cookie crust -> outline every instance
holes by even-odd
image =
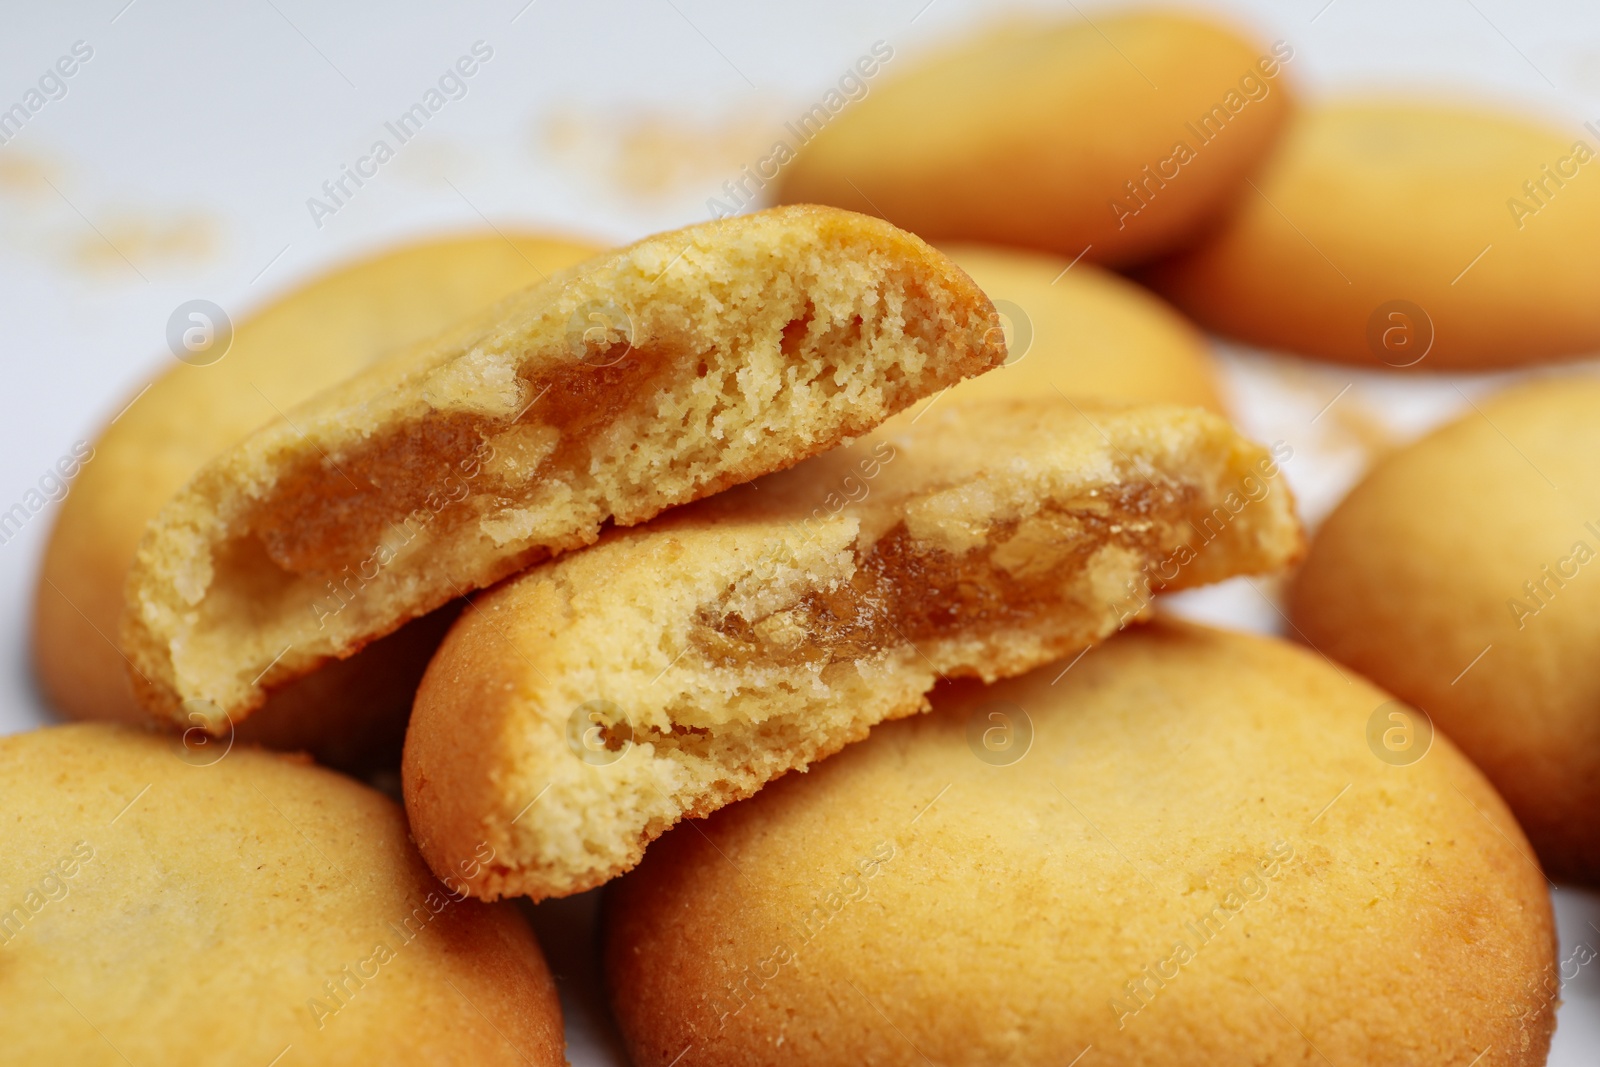
[[[1383,763],[1367,748],[1366,720],[1389,696],[1289,643],[1189,626],[1136,626],[1089,653],[1055,684],[1061,665],[991,687],[962,682],[934,696],[935,712],[879,727],[866,742],[658,841],[638,868],[607,893],[603,952],[613,1004],[633,1064],[686,1064],[1067,1064],[1085,1051],[1102,1064],[1332,1063],[1541,1065],[1553,1031],[1555,943],[1549,896],[1517,825],[1485,779],[1441,736],[1422,760],[1404,768]],[[1003,766],[978,758],[973,731],[999,727],[995,713],[1032,732],[1024,754]]]
[[[1419,373],[1511,367],[1590,354],[1600,347],[1600,302],[1594,299],[1595,278],[1600,277],[1600,184],[1590,177],[1593,148],[1526,116],[1420,101],[1352,99],[1316,106],[1296,116],[1255,180],[1259,188],[1193,250],[1150,268],[1144,279],[1205,328],[1259,346],[1380,370]]]
[[[297,757],[272,754],[240,744],[227,749],[98,722],[48,728],[0,738],[0,805],[7,814],[0,835],[0,1044],[12,1062],[77,1064],[269,1062],[276,1056],[309,1064],[564,1064],[562,1022],[555,986],[527,921],[513,908],[468,900],[432,876],[410,843],[399,807],[375,791]]]
[[[1284,66],[1295,54],[1285,42],[1257,42],[1218,20],[1172,11],[1100,11],[1090,23],[1073,14],[1060,21],[1022,18],[960,41],[923,59],[892,59],[865,95],[808,138],[782,172],[779,201],[827,203],[884,216],[934,241],[986,241],[1122,267],[1144,262],[1196,240],[1203,225],[1250,192],[1244,181],[1267,155],[1294,105]]]
[[[1593,458],[1600,447],[1600,381],[1564,376],[1515,388],[1480,402],[1462,417],[1381,461],[1324,522],[1290,593],[1288,612],[1307,641],[1426,711],[1499,788],[1552,876],[1600,886],[1600,607],[1600,577],[1591,561],[1600,553],[1600,480]]]

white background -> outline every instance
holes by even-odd
[[[539,226],[615,243],[707,217],[706,202],[878,39],[895,47],[891,73],[929,45],[1008,9],[957,0],[808,0],[780,5],[700,0],[563,1],[331,5],[302,0],[245,0],[225,6],[175,0],[35,5],[3,0],[0,16],[0,109],[11,106],[77,40],[94,48],[93,57],[0,153],[0,511],[14,502],[78,439],[90,439],[166,362],[164,323],[178,303],[204,296],[239,318],[314,273],[407,237],[495,225]],[[1539,112],[1577,135],[1584,120],[1600,120],[1600,7],[1591,0],[1233,0],[1206,5],[1297,49],[1288,73],[1310,97],[1371,88],[1446,93]],[[1221,347],[1239,420],[1256,436],[1296,447],[1288,472],[1312,522],[1325,513],[1377,450],[1417,435],[1504,379],[1388,379]],[[27,611],[53,507],[0,548],[0,733],[48,722],[27,668]],[[333,217],[317,228],[305,204],[480,39],[495,51],[461,98],[449,104]],[[565,987],[574,1062],[612,1062],[586,971],[589,899],[541,905],[536,920]],[[1552,1063],[1568,1067],[1600,1063],[1600,961],[1568,983]],[[1184,598],[1183,610],[1267,631],[1281,625],[1267,595],[1237,584]],[[1563,957],[1580,941],[1599,946],[1600,896],[1558,892]],[[1032,5],[1083,17],[1070,1]]]

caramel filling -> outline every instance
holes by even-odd
[[[1119,545],[1148,560],[1187,538],[1175,525],[1189,518],[1198,493],[1190,487],[1137,485],[1099,496],[1092,507],[1048,507],[1029,522],[1031,536],[1037,539],[1041,521],[1049,532],[1048,566],[1005,567],[996,560],[1020,528],[1015,520],[995,525],[983,546],[957,553],[914,539],[902,522],[857,556],[855,573],[846,585],[807,592],[793,606],[758,621],[706,604],[698,613],[690,641],[711,665],[730,668],[815,666],[833,661],[871,658],[888,648],[967,633],[1029,627],[1035,620],[1058,615],[1072,604],[1072,576],[1083,571],[1090,556],[1107,544]],[[1097,610],[1110,607],[1095,604],[1076,607]]]
[[[620,359],[612,352],[603,360],[565,361],[539,375],[524,374],[532,401],[516,419],[497,419],[466,413],[430,412],[417,421],[371,439],[334,457],[310,456],[279,477],[272,495],[245,524],[274,564],[284,572],[315,577],[332,575],[370,558],[376,547],[417,515],[438,535],[447,536],[486,514],[527,500],[517,489],[532,479],[554,476],[571,484],[588,480],[589,443],[600,428],[635,409],[673,374],[679,361],[673,353],[627,349]],[[530,470],[508,470],[513,464],[494,462],[494,439],[516,426],[550,428],[556,445]]]

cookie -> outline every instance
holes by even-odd
[[[640,1067],[730,1064],[1141,1064],[1302,1063],[1542,1065],[1553,1027],[1554,928],[1546,886],[1503,802],[1442,735],[1422,760],[1401,768],[1377,759],[1366,742],[1368,717],[1390,697],[1287,642],[1164,623],[1128,630],[1081,658],[989,687],[959,682],[936,693],[934,713],[878,727],[866,742],[658,841],[640,866],[607,890],[603,951],[612,1005],[632,1061]]]
[[[299,759],[238,745],[225,752],[114,724],[94,723],[44,729],[0,739],[0,997],[0,1041],[9,1062],[93,1064],[226,1063],[564,1064],[561,1014],[554,984],[526,921],[513,908],[470,900],[433,878],[409,842],[398,806],[371,789]]]
[[[1151,269],[1145,279],[1206,328],[1261,346],[1380,369],[1463,370],[1503,367],[1588,354],[1600,348],[1600,301],[1594,300],[1594,279],[1600,276],[1600,180],[1592,175],[1600,132],[1557,129],[1530,119],[1452,105],[1384,100],[1349,100],[1308,109],[1296,117],[1235,214],[1199,247]]]
[[[45,556],[34,606],[33,659],[41,686],[51,706],[71,718],[146,721],[129,685],[127,665],[115,643],[124,602],[124,583],[142,531],[163,505],[201,465],[316,393],[350,376],[395,349],[430,337],[502,298],[599,251],[577,243],[525,234],[489,233],[406,245],[335,271],[288,293],[238,324],[222,358],[203,366],[176,362],[139,392],[94,442],[59,510]],[[320,758],[342,764],[365,761],[389,734],[395,751],[420,673],[449,618],[418,623],[349,661],[331,665],[306,683],[284,687],[238,736],[276,746],[314,750]]]
[[[1600,886],[1600,604],[1600,473],[1593,459],[1600,446],[1600,380],[1566,377],[1519,387],[1477,404],[1474,411],[1381,461],[1326,520],[1291,591],[1289,616],[1311,644],[1425,711],[1501,791],[1551,874]]]
[[[1203,335],[1171,307],[1144,288],[1090,263],[985,245],[947,245],[942,248],[985,290],[1011,328],[1007,360],[1001,368],[961,384],[949,398],[1027,397],[1061,395],[1105,401],[1196,406],[1225,415],[1219,395],[1215,365]]]
[[[498,854],[467,887],[477,897],[569,895],[634,867],[648,843],[681,818],[702,816],[863,737],[874,724],[927,709],[927,692],[944,676],[1011,676],[1085,649],[1148,610],[1153,588],[1180,588],[1281,567],[1299,554],[1301,533],[1274,457],[1207,412],[1177,408],[1086,409],[1063,399],[961,401],[964,385],[915,418],[905,413],[858,442],[531,570],[475,601],[443,643],[418,692],[401,768],[415,840],[435,871],[452,871],[485,839]]]
[[[932,240],[972,240],[1037,249],[1119,266],[1147,260],[1189,242],[1209,219],[1245,192],[1244,181],[1266,155],[1292,107],[1283,71],[1295,50],[1282,40],[1268,47],[1210,19],[1171,12],[1100,12],[1094,20],[1018,21],[984,32],[920,62],[876,55],[864,97],[847,108],[818,104],[788,124],[782,152],[775,152],[779,202],[820,202],[879,215]]]
[[[211,730],[247,716],[274,689],[393,630],[404,622],[558,552],[594,542],[603,523],[636,524],[657,512],[781,468],[869,429],[916,399],[1002,362],[1006,350],[988,298],[940,252],[878,219],[804,205],[702,224],[609,252],[504,301],[479,320],[382,363],[299,407],[207,465],[166,505],[145,536],[129,577],[122,637],[144,706],[179,721],[197,713]]]

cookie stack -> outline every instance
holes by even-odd
[[[1451,263],[1508,163],[1552,143],[1505,120],[1387,103],[1296,111],[1284,74],[1295,52],[1189,16],[1142,14],[994,30],[888,82],[807,144],[780,184],[783,206],[659,234],[610,252],[540,235],[469,238],[405,248],[316,281],[243,324],[226,360],[165,375],[105,433],[59,519],[40,581],[35,658],[46,693],[76,724],[0,740],[0,890],[4,1045],[28,1061],[563,1063],[560,1008],[548,967],[517,905],[606,886],[601,948],[614,1017],[635,1063],[1543,1063],[1554,1025],[1553,922],[1544,873],[1599,880],[1600,730],[1585,566],[1600,548],[1600,490],[1587,457],[1600,397],[1594,385],[1541,385],[1508,395],[1383,464],[1320,531],[1294,584],[1287,617],[1307,647],[1157,618],[1157,593],[1288,570],[1307,550],[1283,469],[1293,446],[1250,442],[1227,421],[1203,336],[1159,296],[1099,264],[1129,269],[1210,328],[1315,356],[1417,368],[1502,365],[1583,352],[1600,334],[1581,290],[1513,281],[1556,258],[1594,281],[1594,249],[1547,231],[1454,290],[1415,283]],[[1392,198],[1391,146],[1437,161],[1436,187]],[[1595,204],[1572,178],[1549,216]],[[1538,331],[1496,330],[1535,305]]]

